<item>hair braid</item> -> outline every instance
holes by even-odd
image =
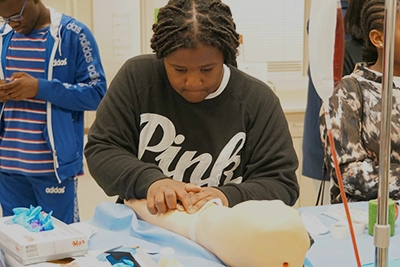
[[[347,10],[344,17],[344,22],[345,32],[349,34],[353,39],[358,40],[363,40],[363,35],[362,28],[360,24],[360,19],[362,8],[366,0],[351,0],[349,3]]]
[[[153,36],[151,39],[151,47],[158,57],[162,58],[181,47],[190,48],[194,47],[199,43],[211,45],[217,48],[223,53],[224,59],[224,63],[237,66],[236,59],[239,42],[239,35],[236,31],[236,26],[233,20],[230,8],[219,0],[170,0],[167,5],[160,9],[158,15],[158,21],[153,26]]]
[[[384,27],[385,1],[386,0],[367,0],[364,5],[361,14],[361,23],[365,42],[363,47],[362,56],[364,61],[369,62],[376,62],[378,56],[377,49],[371,41],[369,37],[370,30],[377,30],[383,33]],[[397,13],[399,10],[399,0],[397,0]]]

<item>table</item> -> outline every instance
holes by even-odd
[[[353,267],[357,266],[352,242],[350,237],[342,240],[334,239],[329,234],[314,236],[315,243],[309,250],[306,255],[307,259],[310,260],[314,267]],[[365,234],[356,236],[356,240],[360,258],[362,265],[368,265],[374,263],[375,257],[375,249],[373,237],[368,234],[368,229],[366,229]],[[390,238],[389,256],[389,260],[393,261],[389,267],[394,266],[400,266],[400,261],[393,262],[397,259],[400,259],[400,232],[399,221],[396,221],[395,230],[395,235]],[[315,215],[328,227],[337,221],[320,213],[327,211],[330,206],[339,205],[343,206],[343,204],[335,204],[333,205],[329,205],[313,207],[297,208],[301,213],[306,212],[310,212]],[[366,211],[368,211],[368,202],[359,202],[355,203],[349,203],[349,207]]]
[[[133,211],[128,207],[122,204],[117,204],[109,202],[99,203],[92,218],[82,223],[90,227],[95,228],[97,232],[90,237],[89,242],[89,250],[94,251],[104,251],[117,246],[124,246],[128,247],[139,246],[144,250],[151,253],[150,256],[156,263],[162,258],[168,258],[175,259],[187,267],[224,267],[225,265],[214,255],[199,245],[186,238],[138,219]],[[356,263],[352,243],[350,238],[342,240],[332,239],[329,233],[322,235],[313,235],[315,242],[306,254],[305,267],[355,267]],[[367,229],[364,235],[357,235],[357,243],[360,256],[363,266],[374,267],[373,263],[375,258],[375,248],[373,242],[373,237],[369,235]],[[393,261],[400,258],[400,230],[399,223],[396,222],[395,235],[390,238],[389,258],[392,262],[389,267],[400,267],[400,260],[395,262]],[[331,208],[340,204],[322,206],[297,208],[300,213],[312,213],[324,224],[328,227],[337,221],[320,213],[328,211]],[[368,202],[349,203],[350,209],[368,210]],[[172,248],[176,252],[172,255],[168,255],[162,254],[163,248]],[[240,251],[234,251],[231,253],[240,253]]]
[[[86,222],[98,228],[98,233],[94,234],[89,240],[89,249],[93,250],[113,248],[120,245],[127,246],[138,246],[147,251],[151,251],[151,257],[156,263],[165,256],[158,253],[163,247],[172,247],[176,253],[170,256],[178,261],[186,267],[221,267],[225,266],[219,259],[210,252],[192,241],[186,238],[164,229],[150,224],[141,220],[138,220],[134,212],[128,207],[122,204],[116,204],[108,202],[98,204],[95,210],[94,216]]]
[[[132,246],[138,245],[146,250],[156,252],[151,256],[157,263],[162,256],[156,253],[163,247],[172,247],[175,251],[175,255],[170,256],[186,266],[195,267],[220,267],[225,266],[218,258],[199,245],[185,238],[166,230],[149,224],[143,221],[137,219],[133,211],[125,205],[106,202],[98,205],[93,218],[86,222],[98,228],[99,232],[90,238],[89,243],[89,249],[100,249],[109,248],[120,245]],[[352,267],[356,266],[356,262],[352,243],[350,238],[342,240],[332,239],[329,233],[324,235],[313,236],[315,243],[308,251],[306,257],[306,262],[310,261],[313,267]],[[357,236],[357,242],[360,258],[363,265],[372,264],[375,258],[375,248],[373,242],[373,237],[369,235],[367,229],[364,235]],[[324,206],[298,208],[300,213],[309,212],[315,215],[328,227],[337,221],[320,213],[335,205],[326,205]],[[391,260],[400,259],[400,232],[399,223],[396,223],[395,235],[390,238],[389,259]],[[349,207],[353,208],[368,211],[368,202],[349,203]],[[400,266],[400,261],[398,264],[392,266]]]

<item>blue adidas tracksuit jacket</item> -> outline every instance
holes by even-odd
[[[95,40],[89,29],[82,23],[49,7],[51,15],[50,35],[47,41],[46,58],[45,79],[39,79],[37,99],[45,100],[47,108],[47,126],[44,130],[44,135],[53,155],[54,169],[59,182],[83,172],[83,164],[84,110],[95,110],[106,92],[106,83],[105,74],[100,60],[99,51]],[[6,52],[14,30],[7,24],[0,34],[1,39],[0,46],[0,79],[4,79],[4,69],[6,65]],[[0,114],[3,114],[4,104]]]

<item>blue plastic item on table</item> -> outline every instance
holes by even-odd
[[[11,221],[15,224],[18,224],[23,226],[28,230],[32,232],[48,231],[54,229],[53,221],[51,217],[52,211],[51,211],[44,217],[42,213],[42,206],[33,207],[31,204],[30,208],[24,208],[22,207],[13,209],[14,215]]]

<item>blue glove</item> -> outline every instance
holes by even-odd
[[[134,256],[136,253],[136,249],[134,248],[127,247],[123,247],[107,252],[110,254],[106,256],[106,260],[114,267],[134,267],[136,263]]]
[[[135,265],[131,260],[123,258],[122,261],[120,261],[112,265],[114,267],[135,267]]]
[[[32,232],[37,232],[50,230],[54,229],[53,221],[51,217],[52,211],[49,212],[46,217],[43,217],[42,212],[41,214],[42,207],[38,206],[35,208],[31,205],[29,209],[27,208],[13,208],[14,215],[11,222],[24,226],[28,230]]]

